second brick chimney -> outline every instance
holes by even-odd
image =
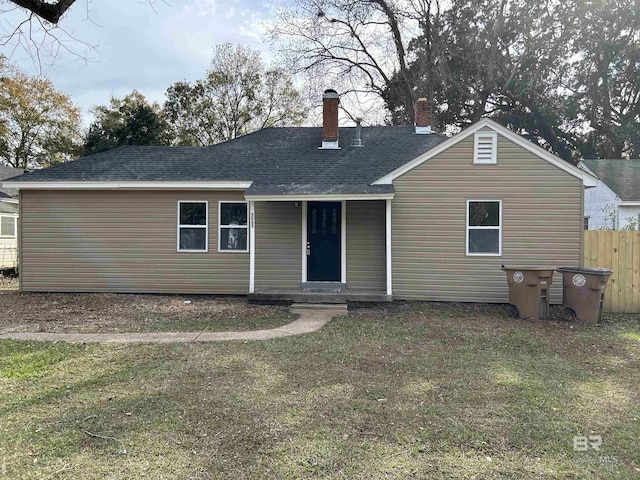
[[[319,149],[339,149],[338,138],[339,138],[338,119],[339,95],[334,89],[329,89],[324,91],[323,100],[323,116],[322,139],[322,145]]]
[[[429,101],[425,98],[419,98],[415,105],[415,134],[432,134],[431,125],[431,106]]]

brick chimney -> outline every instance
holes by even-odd
[[[322,139],[322,145],[319,149],[339,149],[338,139],[339,135],[338,122],[338,117],[339,97],[337,92],[333,89],[329,89],[324,91],[323,100],[323,116]]]
[[[425,98],[419,98],[415,105],[415,134],[432,134],[431,125],[431,105],[429,101]]]

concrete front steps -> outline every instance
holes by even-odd
[[[286,302],[318,304],[345,304],[351,302],[365,302],[369,303],[388,302],[392,302],[392,296],[388,295],[384,292],[375,290],[355,289],[346,289],[339,291],[319,291],[319,289],[312,289],[315,291],[303,291],[300,289],[290,289],[264,288],[248,295],[248,301],[255,303],[282,303]]]

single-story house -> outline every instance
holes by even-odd
[[[323,98],[323,127],[268,128],[211,147],[165,147],[131,146],[111,150],[22,175],[5,185],[20,189],[21,223],[19,241],[22,255],[20,289],[28,291],[187,293],[252,295],[323,290],[378,293],[382,298],[477,302],[508,302],[508,288],[501,264],[581,265],[584,187],[595,185],[595,178],[490,120],[482,120],[451,138],[432,132],[428,101],[418,100],[415,126],[338,127],[338,94],[328,89]],[[560,301],[561,287],[556,286],[551,298]]]
[[[13,268],[17,266],[17,250],[18,212],[18,190],[11,188],[2,188],[0,185],[0,269]],[[21,175],[25,170],[0,165],[0,181]]]
[[[588,189],[585,193],[585,206],[584,229],[589,230],[611,229],[609,230],[640,229],[640,159],[589,159],[580,161],[578,166],[598,178],[596,187]]]

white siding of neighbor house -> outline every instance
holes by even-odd
[[[585,213],[585,217],[589,217],[589,230],[612,229],[617,221],[617,211],[620,200],[614,192],[602,181],[598,179],[596,187],[586,188],[584,194],[585,202],[584,207]]]
[[[619,229],[623,229],[629,225],[629,224],[634,225],[636,229],[640,229],[640,206],[631,206],[619,205],[618,210],[618,221]]]
[[[580,265],[582,261],[583,221],[583,188],[581,180],[542,159],[498,134],[497,165],[473,164],[474,138],[466,138],[393,181],[396,192],[392,205],[393,295],[395,299],[504,303],[508,302],[508,284],[500,265]],[[466,218],[467,200],[500,200],[502,204],[502,256],[466,256]],[[551,292],[551,302],[560,303],[562,296],[561,277],[556,274]]]
[[[17,266],[17,234],[15,238],[3,237],[0,236],[0,269],[13,268]],[[18,203],[0,202],[0,215],[5,216],[18,217]],[[18,229],[18,223],[15,228]]]

